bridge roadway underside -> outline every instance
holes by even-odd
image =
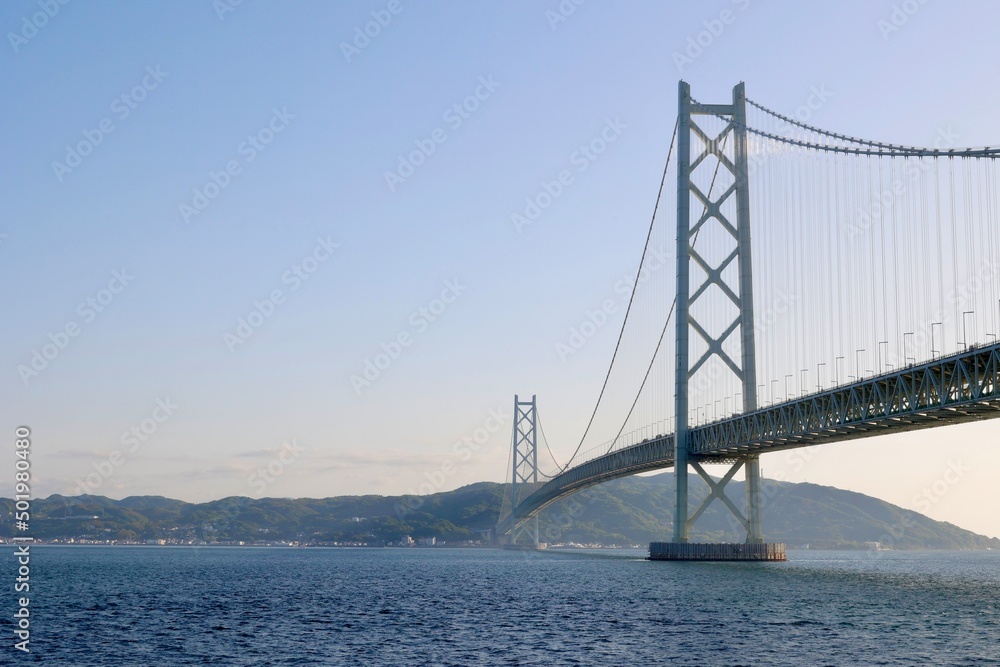
[[[966,350],[956,354],[853,383],[693,428],[689,432],[689,459],[705,463],[729,463],[744,456],[1000,417],[1000,344]],[[497,528],[498,535],[509,532],[515,521],[521,523],[555,501],[592,485],[635,474],[674,466],[674,435],[663,434],[632,446],[616,450],[573,467],[541,484]]]

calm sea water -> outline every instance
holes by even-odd
[[[1000,665],[1000,552],[903,553],[791,552],[788,563],[768,564],[646,562],[641,551],[524,553],[469,549],[296,549],[128,547],[41,547],[32,551],[32,655],[23,656],[12,650],[10,611],[3,613],[0,629],[7,645],[0,650],[0,664],[40,663],[59,666],[309,665]]]

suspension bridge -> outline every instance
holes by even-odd
[[[495,535],[501,543],[527,549],[543,544],[537,516],[545,507],[582,489],[625,476],[673,467],[676,482],[671,541],[650,544],[651,559],[784,560],[784,545],[765,543],[759,456],[771,452],[1000,417],[1000,181],[996,168],[1000,147],[953,147],[954,133],[943,127],[930,148],[867,140],[814,127],[747,98],[741,82],[727,104],[703,104],[692,97],[688,83],[678,83],[678,113],[650,225],[615,350],[585,431],[568,462],[559,465],[545,436],[536,401],[516,398],[508,485]],[[691,544],[692,527],[714,501],[722,503],[745,535],[745,541],[728,544]],[[661,242],[675,247],[676,274],[653,273],[646,259]],[[676,175],[676,224],[658,224],[670,174]],[[689,505],[688,475],[693,469],[710,491],[696,508]],[[727,497],[726,484],[742,469],[746,498]],[[539,461],[541,441],[554,467],[545,473]],[[708,474],[705,465],[729,466],[720,479]]]

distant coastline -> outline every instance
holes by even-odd
[[[490,545],[503,502],[504,485],[483,481],[454,490],[422,496],[345,496],[317,499],[231,497],[204,503],[192,503],[156,496],[129,497],[118,501],[101,496],[50,496],[33,502],[32,531],[37,544],[147,546],[231,547],[248,546],[283,548],[323,547],[336,548],[472,548]],[[1000,549],[1000,539],[987,537],[859,493],[807,483],[765,481],[768,508],[764,529],[768,540],[785,543],[792,550],[975,550]],[[552,505],[539,515],[539,537],[554,549],[627,548],[661,540],[670,533],[673,476],[668,473],[654,476],[626,478],[588,489]],[[692,538],[710,543],[737,540],[724,512],[712,508],[703,515]],[[7,514],[8,521],[0,521],[0,542],[13,538],[13,500],[0,498],[0,516]],[[731,482],[733,498],[742,498],[739,481]],[[708,493],[706,486],[691,485],[695,496]]]

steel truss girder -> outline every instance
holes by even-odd
[[[748,414],[739,415],[704,426],[691,433],[688,450],[699,455],[729,457],[750,452],[774,450],[879,434],[993,417],[1000,408],[1000,394],[997,389],[1000,377],[1000,344],[974,349],[842,387],[820,392]]]
[[[663,434],[636,445],[606,454],[569,469],[541,485],[529,496],[523,500],[517,511],[519,517],[515,517],[513,513],[498,523],[497,534],[504,534],[512,529],[515,523],[536,515],[552,502],[593,485],[621,477],[672,466],[674,461],[674,434]]]
[[[691,430],[691,461],[715,464],[740,462],[760,453],[825,444],[910,430],[930,428],[1000,417],[1000,343],[992,346],[977,348],[866,380],[709,424]],[[520,504],[519,515],[530,518],[553,502],[590,486],[630,475],[672,467],[674,463],[674,434],[661,434],[644,442],[606,454],[569,469],[540,486]],[[511,516],[497,527],[500,534],[510,530]]]

